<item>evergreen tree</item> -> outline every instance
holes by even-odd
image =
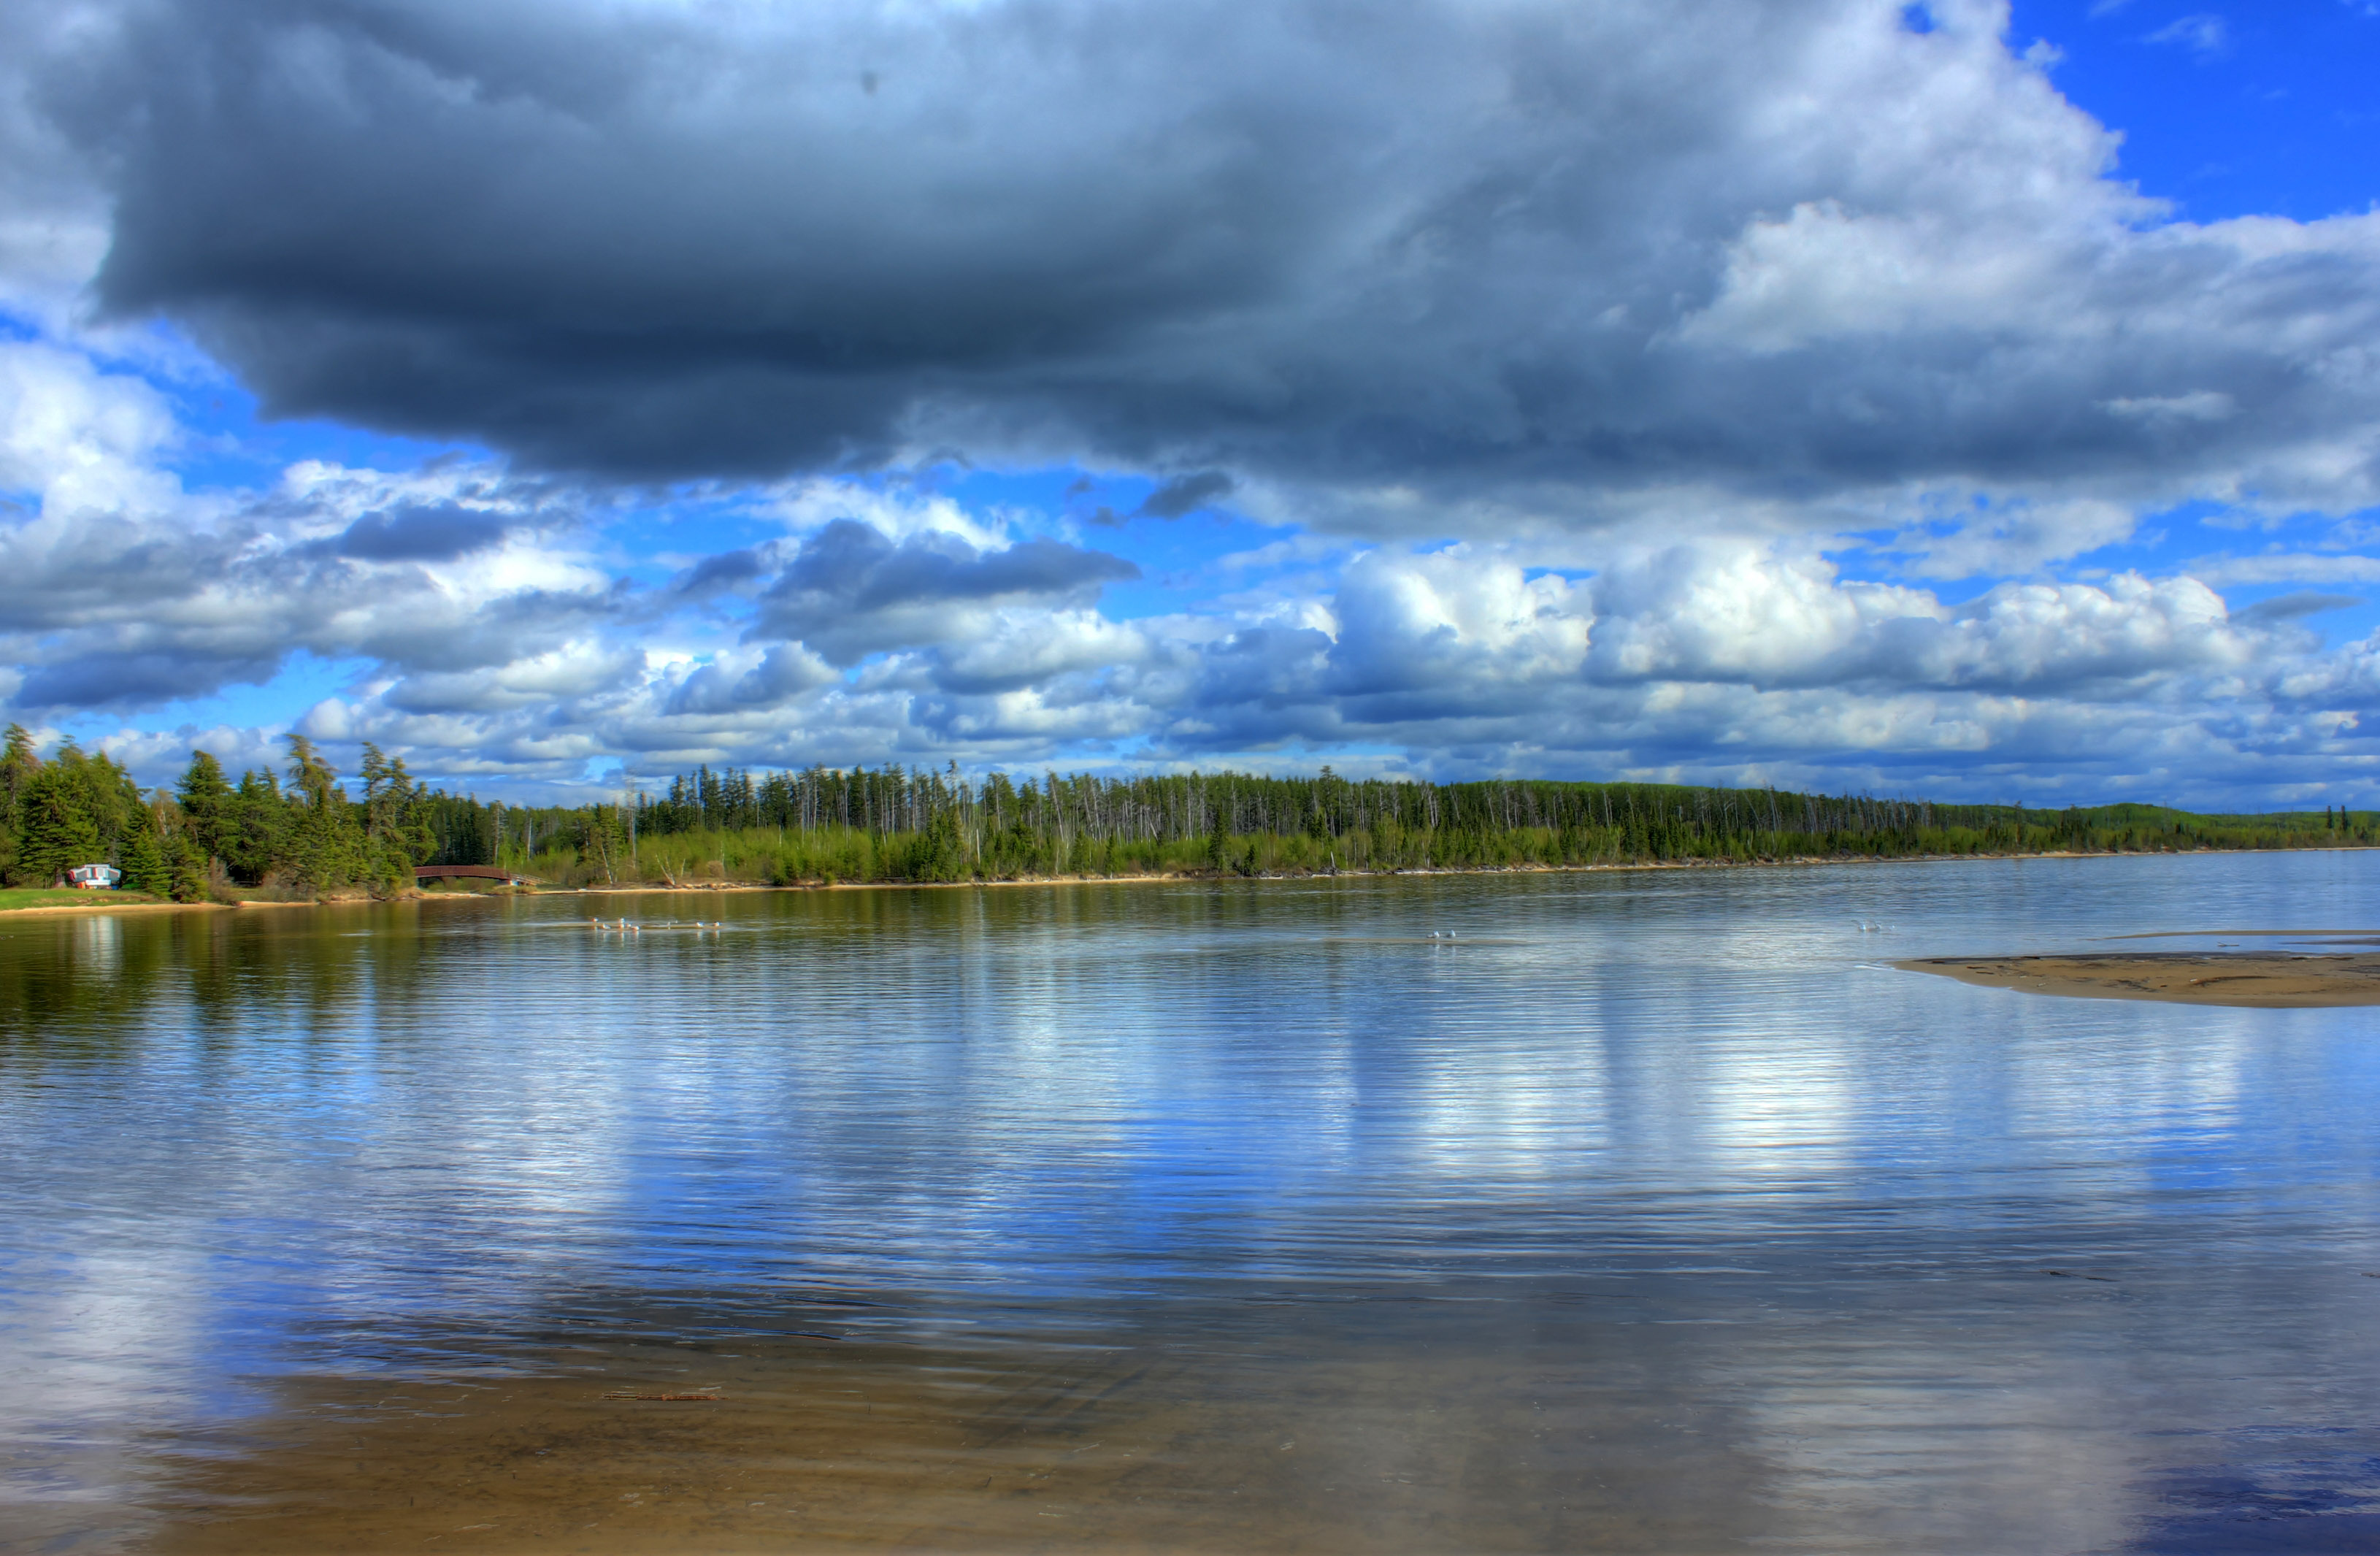
[[[376,885],[385,890],[412,884],[414,866],[428,861],[436,845],[427,792],[410,777],[402,758],[387,759],[374,744],[364,744],[361,773],[365,786],[364,814],[365,873]]]
[[[354,883],[363,875],[366,862],[363,836],[334,772],[304,736],[293,734],[285,737],[290,751],[290,813],[285,861],[300,891],[318,893]]]
[[[164,898],[172,893],[173,877],[155,827],[144,824],[132,826],[118,850],[124,887]]]
[[[259,885],[281,858],[291,808],[281,792],[276,776],[268,769],[245,772],[240,784],[222,811],[223,821],[218,832],[216,855],[240,884]]]
[[[67,871],[83,865],[104,862],[104,846],[89,804],[87,788],[63,761],[44,765],[25,784],[20,798],[23,821],[19,852],[19,875],[30,884],[42,885],[59,884]]]
[[[362,760],[359,773],[364,784],[367,836],[376,838],[385,830],[395,806],[401,804],[405,795],[402,779],[392,784],[392,767],[375,743],[366,742],[361,747]]]
[[[13,826],[18,821],[18,808],[24,785],[42,765],[36,752],[32,736],[21,724],[13,723],[6,728],[5,752],[0,754],[0,821]]]
[[[20,723],[12,723],[6,729],[5,753],[0,753],[0,880],[21,884],[18,866],[20,840],[24,821],[22,799],[24,788],[41,766],[30,734]]]
[[[203,858],[216,857],[225,852],[222,840],[230,824],[234,793],[216,757],[207,751],[192,750],[190,763],[177,784],[176,795],[188,835]]]
[[[206,900],[210,895],[209,857],[201,853],[193,839],[186,832],[174,838],[168,850],[170,877],[169,893],[176,902],[195,903]]]
[[[408,773],[403,758],[391,759],[390,768],[391,780],[401,798],[392,820],[391,831],[403,850],[408,866],[428,863],[437,846],[431,791]]]
[[[392,765],[375,744],[363,744],[360,774],[364,784],[362,874],[376,891],[386,891],[410,882],[410,861],[398,837],[398,822],[409,797],[400,764]]]
[[[74,863],[108,862],[123,838],[128,835],[136,818],[147,820],[147,805],[127,772],[104,753],[86,753],[69,740],[42,771],[49,779],[63,784],[71,796],[68,801],[96,839],[92,857]]]

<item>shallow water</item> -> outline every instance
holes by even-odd
[[[2380,1550],[2380,1010],[2261,1011],[2038,998],[1889,970],[1892,957],[2088,949],[2099,936],[2183,930],[2380,929],[2380,857],[2330,853],[1397,880],[602,898],[644,933],[592,931],[581,899],[492,899],[335,910],[7,920],[0,942],[0,1549],[755,1550],[824,1541],[916,1549]]]

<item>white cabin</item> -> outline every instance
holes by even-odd
[[[123,873],[115,867],[102,863],[75,867],[67,872],[68,881],[73,887],[91,890],[115,890],[121,879]]]

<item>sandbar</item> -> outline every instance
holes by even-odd
[[[1897,968],[1948,977],[1963,982],[2025,992],[2092,998],[2145,1000],[2240,1007],[2283,1008],[2380,1004],[2380,954],[2312,954],[2268,951],[2145,953],[2125,952],[2038,955],[1925,958],[1894,962]]]

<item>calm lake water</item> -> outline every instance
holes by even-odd
[[[1891,957],[2072,949],[2123,932],[2380,929],[2380,856],[2327,853],[1749,870],[443,902],[350,909],[40,918],[0,923],[0,1549],[758,1550],[834,1541],[918,1550],[2380,1550],[2380,1010],[2235,1010],[2028,996],[1889,970]],[[593,902],[642,934],[589,930]]]

